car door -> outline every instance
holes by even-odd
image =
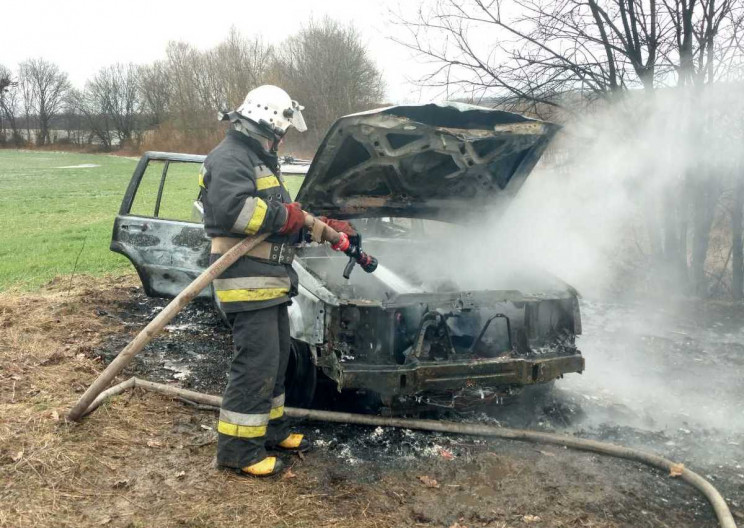
[[[147,152],[142,157],[134,172],[115,221],[110,249],[127,257],[137,270],[147,295],[159,297],[175,297],[209,265],[209,244],[197,206],[199,193],[198,176],[204,156],[153,152]],[[200,292],[199,297],[212,298],[211,286]]]

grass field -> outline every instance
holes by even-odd
[[[137,160],[109,155],[34,151],[0,150],[0,290],[16,287],[26,290],[36,289],[56,276],[69,276],[74,272],[84,274],[123,273],[133,269],[127,259],[108,250],[113,222]],[[169,168],[159,216],[163,218],[189,219],[192,203],[198,192],[197,181],[198,165],[178,164]],[[160,166],[147,170],[131,212],[152,216],[160,174]],[[287,177],[287,185],[291,194],[295,195],[301,183],[300,177]]]

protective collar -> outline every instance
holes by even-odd
[[[230,121],[235,129],[242,133],[249,135],[259,140],[275,141],[276,138],[274,133],[257,124],[251,120],[246,118],[237,112],[235,111],[221,113],[221,121]]]
[[[227,135],[238,140],[252,150],[258,156],[261,161],[269,167],[272,171],[277,172],[279,171],[278,157],[276,153],[268,151],[263,146],[267,138],[258,138],[240,131],[234,128],[227,131]]]

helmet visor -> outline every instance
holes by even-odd
[[[305,132],[307,128],[304,118],[301,111],[305,108],[295,101],[293,99],[292,104],[293,113],[289,119],[292,126],[299,132]]]

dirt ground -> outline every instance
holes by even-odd
[[[538,445],[399,430],[306,423],[298,425],[314,439],[316,449],[303,457],[290,457],[291,469],[283,478],[264,480],[243,479],[213,469],[215,415],[157,395],[136,391],[119,396],[79,424],[65,423],[64,414],[110,358],[163,304],[143,297],[135,276],[99,279],[78,277],[70,290],[66,280],[52,282],[38,294],[0,294],[0,526],[212,526],[231,523],[243,526],[468,527],[716,527],[711,508],[695,491],[676,479],[634,463]],[[565,432],[639,446],[673,456],[706,475],[724,492],[738,519],[744,523],[744,458],[736,406],[732,423],[710,423],[691,415],[680,427],[675,413],[687,411],[661,406],[661,416],[639,411],[638,403],[659,396],[635,391],[625,401],[614,388],[624,386],[617,374],[620,355],[613,353],[612,331],[625,332],[605,306],[586,305],[587,347],[610,350],[595,366],[599,376],[562,380],[551,399],[527,409],[519,403],[451,419],[486,421]],[[219,321],[207,308],[194,306],[174,322],[131,369],[140,375],[213,392],[225,381],[223,367],[229,356],[229,337]],[[735,329],[711,364],[709,342],[698,351],[692,330],[681,332],[686,338],[649,341],[647,332],[634,328],[639,341],[661,352],[662,362],[651,365],[638,356],[639,376],[658,371],[682,382],[706,375],[681,361],[678,372],[668,366],[687,356],[706,372],[724,370],[727,377],[709,390],[711,397],[727,406],[741,401],[742,350],[734,346],[740,338]],[[731,309],[711,309],[707,329]],[[704,415],[711,420],[717,415],[713,408]],[[723,385],[731,382],[738,387],[732,392]],[[593,369],[592,356],[587,354],[588,369]],[[640,344],[634,354],[645,354]]]

